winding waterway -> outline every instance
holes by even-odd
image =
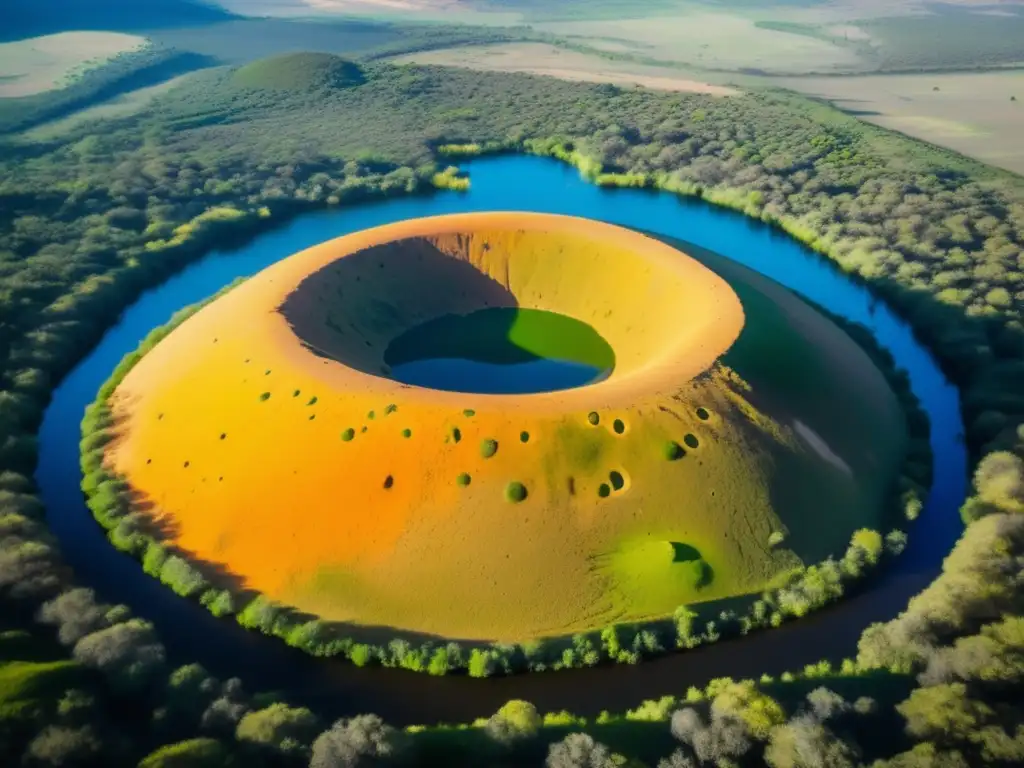
[[[391,200],[303,216],[234,250],[213,252],[139,298],[56,390],[40,429],[38,478],[50,525],[79,584],[93,588],[102,600],[124,604],[155,625],[173,663],[199,662],[218,678],[241,677],[249,689],[282,691],[295,703],[310,706],[330,717],[373,712],[396,724],[466,721],[490,714],[510,698],[528,699],[543,711],[564,709],[585,715],[624,710],[650,698],[676,694],[720,676],[739,678],[782,673],[825,658],[837,660],[854,653],[859,632],[870,623],[894,617],[935,574],[960,532],[958,508],[966,493],[966,462],[957,392],[905,324],[867,291],[795,241],[741,215],[671,195],[640,190],[604,190],[582,181],[574,170],[554,161],[528,157],[504,157],[467,163],[473,181],[470,193]],[[908,374],[931,420],[936,479],[924,511],[910,532],[910,545],[898,562],[857,594],[807,618],[783,627],[638,664],[484,680],[453,676],[441,679],[399,670],[355,668],[342,661],[315,659],[288,648],[282,641],[245,631],[230,620],[220,620],[143,573],[138,562],[114,550],[85,506],[79,488],[79,425],[84,409],[116,365],[153,328],[165,323],[175,311],[209,296],[239,276],[250,275],[302,248],[360,229],[418,216],[481,210],[526,210],[584,216],[686,240],[724,255],[783,284],[844,317],[868,326]]]

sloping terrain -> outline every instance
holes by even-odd
[[[111,400],[119,435],[107,451],[110,467],[130,483],[142,519],[222,586],[251,590],[324,619],[463,638],[519,640],[668,615],[678,606],[760,591],[783,571],[843,550],[855,529],[878,526],[905,438],[898,403],[879,372],[847,336],[780,288],[736,268],[722,269],[729,282],[675,249],[639,234],[584,220],[529,214],[481,214],[405,222],[332,241],[280,262],[194,315],[133,367]],[[615,371],[599,385],[517,397],[411,388],[390,378],[382,357],[390,340],[433,318],[489,307],[517,307],[561,312],[591,325],[615,350]]]

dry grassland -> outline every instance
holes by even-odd
[[[825,99],[869,122],[948,148],[990,164],[1024,174],[1024,72],[786,78],[770,82],[813,96]]]
[[[610,83],[617,85],[638,85],[653,89],[703,93],[721,96],[736,95],[740,92],[735,89],[683,77],[679,71],[664,67],[655,67],[610,60],[541,43],[512,43],[483,46],[463,47],[420,52],[392,59],[396,63],[413,63],[427,65],[452,66],[484,71],[519,72],[550,76],[573,81]]]
[[[84,72],[100,66],[118,54],[139,50],[148,44],[145,38],[123,33],[82,31],[67,32],[13,42],[0,44],[0,97],[14,97],[31,95],[62,87]]]

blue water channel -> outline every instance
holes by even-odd
[[[564,709],[586,716],[634,707],[643,700],[686,691],[721,675],[739,678],[782,673],[825,658],[839,660],[854,653],[860,632],[871,622],[893,618],[914,594],[932,579],[961,531],[958,508],[966,493],[966,462],[958,394],[905,323],[861,286],[849,280],[820,257],[763,224],[701,202],[643,190],[607,190],[585,183],[574,170],[552,160],[527,157],[504,157],[468,162],[473,188],[467,193],[396,199],[302,216],[233,250],[213,252],[139,298],[56,390],[41,427],[37,476],[52,531],[79,584],[93,588],[102,600],[124,604],[155,625],[173,664],[199,662],[218,678],[241,677],[250,690],[275,690],[330,717],[373,712],[396,724],[466,721],[490,714],[510,698],[532,700],[543,711]],[[83,502],[79,486],[79,424],[85,408],[122,357],[177,310],[209,296],[238,277],[250,275],[303,248],[356,230],[419,216],[482,210],[534,211],[583,216],[686,240],[724,255],[783,284],[844,317],[867,326],[905,369],[931,420],[936,479],[924,511],[910,530],[910,544],[899,561],[858,593],[829,608],[783,627],[630,666],[617,666],[484,680],[457,677],[435,678],[402,670],[358,669],[343,661],[314,659],[287,647],[282,641],[246,631],[229,620],[220,620],[143,573],[138,562],[115,551]]]

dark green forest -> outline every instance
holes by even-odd
[[[139,115],[36,145],[0,137],[0,592],[0,755],[10,765],[279,766],[461,765],[638,766],[934,766],[1015,765],[1024,759],[1024,583],[1024,325],[1024,180],[871,126],[785,92],[763,91],[726,99],[501,74],[368,64],[357,77],[312,58],[291,62],[291,79],[269,78],[275,67],[202,71]],[[34,486],[35,432],[54,386],[134,297],[213,247],[243,239],[301,212],[389,195],[430,194],[450,144],[472,152],[533,152],[570,161],[597,184],[656,187],[731,207],[785,230],[867,285],[905,317],[960,389],[974,484],[962,511],[966,530],[936,579],[894,620],[865,630],[856,658],[755,681],[718,680],[626,713],[612,713],[587,721],[565,713],[543,716],[526,702],[512,702],[488,719],[460,726],[397,730],[369,714],[332,723],[303,708],[245,689],[241,680],[217,681],[195,665],[172,669],[154,629],[121,606],[104,605],[63,566]]]

